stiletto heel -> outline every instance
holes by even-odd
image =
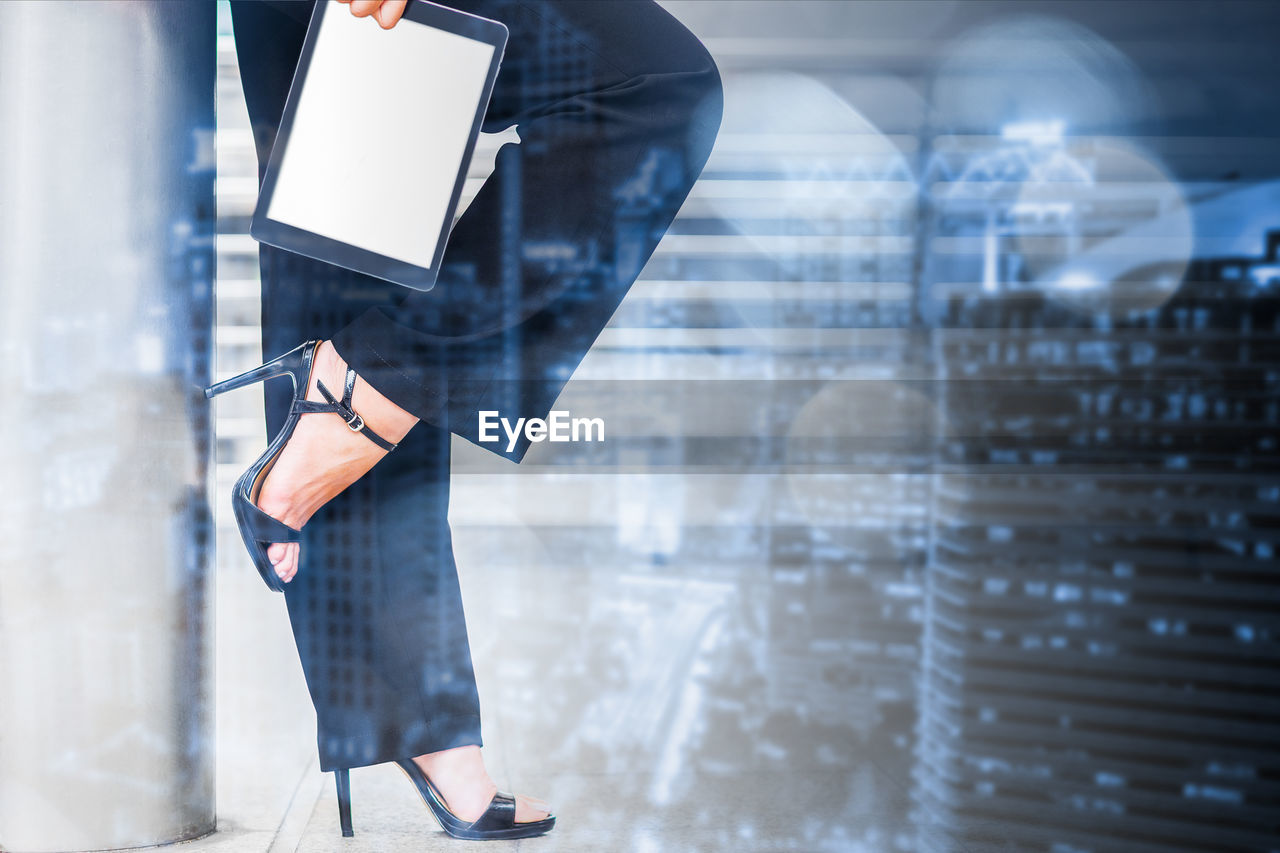
[[[341,832],[343,837],[353,837],[350,797],[349,770],[344,768],[335,771],[335,775]]]
[[[551,814],[541,820],[516,823],[515,818],[516,800],[514,795],[500,791],[495,794],[486,810],[477,820],[470,822],[460,819],[449,810],[443,797],[419,766],[411,759],[397,759],[396,763],[410,779],[444,831],[454,838],[476,840],[516,839],[543,835],[554,827],[557,818]]]
[[[302,532],[272,517],[256,506],[262,484],[293,432],[301,415],[313,413],[335,413],[341,416],[352,431],[359,432],[387,452],[397,447],[369,428],[351,406],[356,376],[354,370],[347,368],[341,401],[317,380],[317,388],[327,403],[306,401],[316,354],[323,341],[308,341],[300,346],[252,370],[206,388],[205,395],[209,397],[281,376],[289,376],[293,385],[293,400],[288,419],[262,455],[240,477],[233,488],[232,507],[242,539],[259,574],[270,590],[284,592],[284,583],[276,573],[267,553],[267,546],[273,543],[300,542]]]
[[[247,372],[215,384],[205,389],[205,396],[209,398],[268,379],[288,374],[293,381],[296,391],[299,375],[303,370],[307,355],[306,350],[317,342],[308,342],[293,350]]]

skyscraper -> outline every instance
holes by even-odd
[[[1279,362],[1274,231],[1261,257],[1193,260],[1170,288],[1167,274],[1178,258],[1135,259],[1126,274],[1090,282],[1053,275],[1043,229],[1019,243],[1018,197],[995,194],[949,218],[945,200],[939,208],[946,237],[957,250],[951,279],[974,283],[935,288],[939,322],[935,351],[942,422],[927,591],[917,779],[919,825],[921,849],[983,851],[1253,851],[1274,849],[1278,829],[1274,780],[1280,768],[1280,723],[1276,723],[1277,597],[1273,533],[1280,510],[1276,444]],[[1149,183],[1108,195],[1099,182],[1081,211],[1076,196],[1059,213],[1061,240],[1100,246],[1162,215]],[[1042,274],[983,278],[983,233],[992,221],[1005,224],[1023,271],[1039,260]]]

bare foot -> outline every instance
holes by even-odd
[[[413,759],[428,777],[444,799],[447,808],[457,817],[466,821],[474,821],[484,813],[498,789],[485,768],[480,747],[469,745],[419,756]],[[542,820],[550,815],[550,805],[538,799],[517,794],[515,821],[521,823]]]
[[[271,468],[257,496],[257,506],[269,515],[299,530],[318,509],[369,471],[387,452],[347,426],[338,414],[318,413],[301,416],[291,437]],[[360,414],[367,426],[392,443],[398,443],[417,422],[417,418],[399,407],[361,379],[357,377],[351,407]],[[315,385],[318,379],[334,396],[341,397],[347,366],[330,342],[326,341],[318,348],[306,397],[308,401],[326,402]],[[279,577],[287,583],[293,579],[299,567],[300,547],[297,543],[274,543],[266,550]]]

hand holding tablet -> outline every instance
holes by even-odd
[[[338,0],[338,2],[349,5],[351,13],[357,17],[372,16],[385,29],[390,29],[399,21],[409,0]]]
[[[500,23],[420,0],[408,3],[398,21],[391,17],[399,4],[390,0],[371,10],[379,26],[326,1],[316,4],[262,185],[250,232],[258,241],[424,291],[433,287],[507,38],[507,29]],[[395,81],[395,85],[369,85],[370,81]],[[393,167],[369,165],[373,157]],[[353,0],[368,5],[377,0]]]

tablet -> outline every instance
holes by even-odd
[[[419,290],[433,287],[507,39],[507,29],[502,24],[422,0],[411,0],[400,22],[384,31],[372,17],[354,18],[347,6],[321,1],[316,3],[261,188],[249,233],[259,241]]]

